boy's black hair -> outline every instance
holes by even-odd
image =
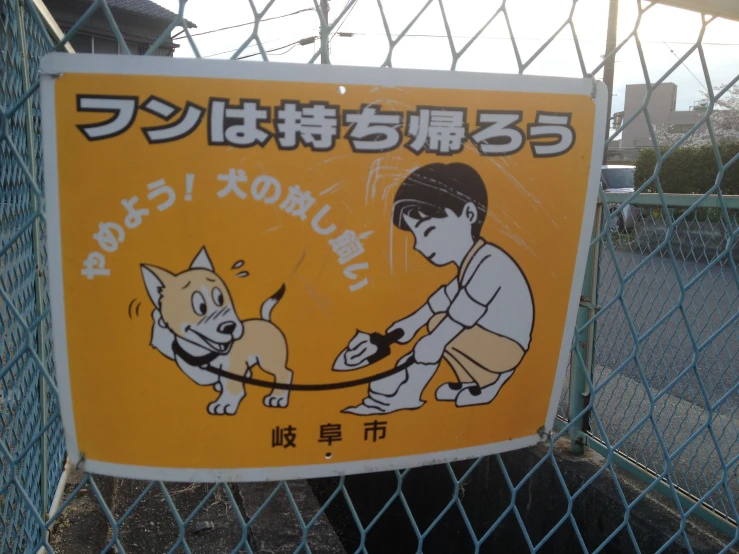
[[[401,184],[396,192],[393,208],[393,224],[403,230],[409,230],[403,215],[417,219],[446,217],[446,207],[461,216],[464,206],[471,201],[476,206],[478,217],[472,228],[473,239],[478,240],[487,211],[487,190],[481,177],[475,169],[465,163],[433,163],[421,167],[412,172]]]

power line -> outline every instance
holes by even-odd
[[[708,93],[707,89],[703,83],[688,67],[683,61],[681,64],[693,77],[698,83],[700,87],[704,89]],[[662,41],[671,53],[679,60],[680,58],[665,41]]]
[[[297,44],[293,44],[292,46],[283,52],[279,52],[275,54],[273,54],[273,57],[276,56],[284,55],[288,53],[297,46]]]
[[[238,50],[238,46],[237,48],[231,49],[229,50],[207,55],[206,56],[202,56],[202,58],[208,58],[215,57],[221,55],[230,53],[235,51]]]
[[[238,48],[233,48],[228,50],[204,56],[201,58],[209,58],[237,51],[241,47],[236,47]],[[261,42],[262,45],[272,43],[283,40],[287,37],[281,37],[279,38]],[[247,47],[250,48],[258,48],[258,44],[253,44]],[[318,29],[313,29],[311,30],[315,31]],[[295,34],[292,35],[295,36]]]
[[[223,31],[255,24],[255,21],[229,26],[190,35],[192,37],[204,35]],[[294,12],[274,17],[261,19],[260,22],[275,20],[291,16],[310,11],[315,11],[315,8],[306,8]],[[185,36],[176,36],[171,40],[182,40],[186,38]]]
[[[285,45],[272,49],[265,50],[264,53],[268,53],[278,51],[287,48],[296,46],[301,41],[296,41]],[[239,60],[248,58],[261,55],[262,51],[238,57]]]
[[[695,45],[695,41],[691,42],[683,41],[669,41],[659,40],[649,41],[641,40],[642,43],[655,44]],[[447,34],[409,34],[402,35],[403,37],[448,39]],[[705,42],[700,43],[705,46],[739,46],[739,43]],[[376,36],[387,37],[386,33],[374,33],[348,32],[344,34],[350,34],[356,36]],[[511,37],[500,37],[478,36],[477,39],[492,40],[511,40]],[[514,37],[516,41],[542,41],[546,40],[542,38],[522,37]],[[474,36],[466,36],[452,35],[452,38],[459,39],[470,39]],[[574,41],[573,37],[559,37],[554,40],[561,40]],[[594,41],[597,39],[577,39],[581,42],[589,42]]]
[[[347,14],[345,15],[343,20],[339,26],[330,38],[329,41],[339,34],[339,32],[348,19],[352,12],[360,0],[356,0],[352,6]],[[347,0],[347,4],[350,1],[352,0]],[[346,3],[344,7],[345,8],[346,7]],[[342,10],[343,12],[343,7]]]
[[[266,53],[269,53],[278,51],[287,48],[287,50],[278,54],[273,55],[282,55],[287,53],[297,46],[301,41],[297,41],[281,47],[263,51]],[[240,60],[261,55],[261,52],[257,52],[236,58]]]
[[[293,48],[297,45],[305,45],[314,43],[317,39],[317,37],[313,36],[311,37],[307,37],[291,43],[272,49],[263,51],[266,53],[274,52],[276,51],[283,50],[286,48],[293,47]],[[244,59],[256,56],[261,55],[261,52],[257,52],[255,53],[242,56],[236,59]],[[276,55],[282,55],[288,52],[284,52]],[[289,49],[292,50],[292,48]]]

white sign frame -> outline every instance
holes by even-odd
[[[469,448],[419,455],[372,460],[283,467],[236,469],[192,469],[121,465],[88,458],[78,447],[72,408],[66,334],[59,193],[55,99],[55,80],[66,73],[168,76],[177,77],[260,80],[397,87],[435,88],[579,95],[590,97],[595,104],[595,119],[588,185],[575,269],[555,379],[545,424],[546,433],[552,430],[568,363],[590,244],[600,183],[602,158],[605,136],[607,89],[603,83],[592,78],[570,78],[382,68],[186,59],[154,57],[49,53],[41,61],[41,98],[46,200],[47,244],[55,366],[64,433],[71,463],[88,472],[137,479],[196,482],[255,481],[289,480],[383,471],[448,462],[505,452],[535,445],[543,439],[537,434],[517,439]]]

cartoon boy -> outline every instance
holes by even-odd
[[[443,357],[455,372],[457,380],[441,385],[435,392],[438,401],[454,401],[458,407],[491,403],[522,361],[529,348],[534,319],[534,305],[527,279],[518,265],[505,251],[481,238],[480,234],[487,212],[487,192],[484,182],[475,169],[463,163],[433,163],[413,171],[397,189],[393,209],[393,224],[400,229],[412,233],[415,240],[414,249],[436,266],[457,265],[457,276],[448,284],[440,288],[415,312],[390,326],[386,331],[403,330],[399,343],[409,343],[425,325],[429,333],[417,342],[412,353],[399,360],[399,365],[413,357],[414,362],[407,370],[371,383],[368,396],[359,406],[346,408],[345,412],[360,415],[388,413],[399,410],[419,408],[425,403],[420,397]]]

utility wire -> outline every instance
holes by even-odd
[[[337,34],[338,36],[339,32],[348,19],[354,9],[359,2],[359,0],[356,0],[352,6],[347,14],[345,15],[343,20],[339,26],[333,34],[329,39],[329,43]],[[349,0],[347,0],[347,4]],[[342,10],[343,12],[343,7]]]
[[[229,53],[234,52],[240,48],[238,47],[229,50],[211,54],[201,57],[204,58],[209,58]],[[280,38],[274,39],[266,41],[261,41],[262,45],[272,43],[283,40],[287,37],[282,37]],[[252,44],[247,47],[250,48],[258,48],[258,44]],[[318,29],[313,29],[314,32]],[[295,36],[295,34],[292,35]]]
[[[645,40],[641,40],[642,43],[657,44],[667,44],[694,45],[695,41],[691,42],[683,41],[671,41],[657,40],[651,41]],[[447,34],[409,34],[402,35],[405,37],[436,38],[448,39]],[[347,32],[346,35],[365,36],[376,36],[387,37],[387,33],[375,33]],[[700,43],[705,46],[739,46],[739,43],[705,42]],[[478,36],[477,39],[492,40],[511,40],[511,37],[500,37]],[[522,37],[515,37],[516,41],[526,40],[531,41],[543,41],[546,40],[542,38]],[[467,36],[453,35],[453,38],[462,39],[470,39],[474,36]],[[570,37],[559,37],[555,40],[564,40],[573,41],[574,39]],[[588,42],[588,39],[577,39],[581,42]]]
[[[266,53],[276,52],[280,50],[287,48],[287,50],[278,54],[273,55],[282,55],[287,53],[300,43],[297,41],[281,47],[280,47],[263,51]],[[258,52],[238,57],[239,60],[246,59],[252,57],[261,56],[261,52]]]
[[[698,83],[701,88],[708,94],[708,90],[704,84],[690,69],[683,61],[681,64],[693,77]],[[680,58],[668,44],[664,41],[662,41],[672,54],[679,60]]]
[[[312,37],[307,37],[291,43],[269,50],[265,50],[265,53],[275,52],[276,51],[283,50],[286,48],[293,47],[293,48],[297,45],[305,45],[314,43],[318,38],[314,36]],[[261,52],[257,52],[243,56],[236,59],[244,59],[256,56],[261,55]],[[287,54],[287,51],[282,53],[277,55]],[[292,50],[292,48],[289,49]]]
[[[288,53],[298,45],[296,44],[295,44],[291,46],[287,50],[273,54],[273,58],[275,56],[279,56],[284,55]]]
[[[229,26],[199,33],[192,34],[189,36],[194,37],[214,33],[255,24],[255,21]],[[260,22],[275,20],[291,16],[310,11],[315,11],[315,8],[306,8],[294,12],[274,17],[261,19]],[[173,40],[182,40],[186,38],[185,36],[178,36],[173,38]]]

